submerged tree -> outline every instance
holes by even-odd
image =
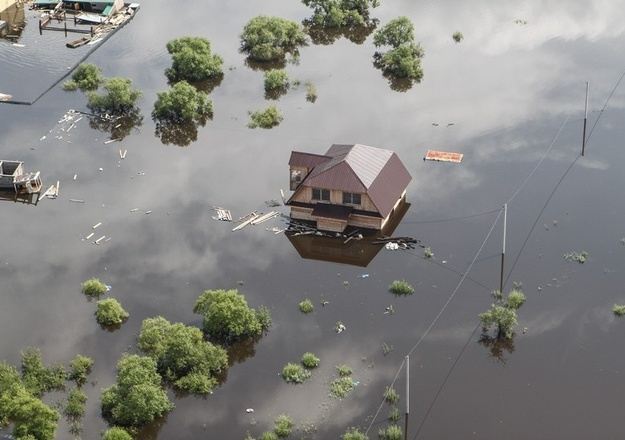
[[[252,112],[250,112],[250,121],[248,124],[248,128],[257,128],[270,129],[279,125],[283,119],[283,117],[279,109],[272,105],[265,109]]]
[[[133,130],[137,130],[143,124],[143,117],[138,108],[135,108],[121,115],[115,116],[112,117],[106,114],[100,114],[89,117],[89,126],[92,128],[108,134],[112,140],[122,140],[131,134]]]
[[[105,94],[99,94],[96,92],[88,92],[88,107],[94,112],[100,114],[106,113],[114,115],[122,115],[137,111],[136,102],[142,95],[140,91],[133,88],[131,79],[117,77],[106,80],[104,86]]]
[[[298,48],[306,44],[306,36],[302,28],[298,23],[280,17],[258,16],[249,21],[245,26],[241,35],[241,51],[247,54],[251,60],[263,62],[276,61],[284,60],[287,53],[297,58],[298,52]]]
[[[287,72],[281,69],[272,69],[265,72],[264,79],[265,99],[278,99],[282,95],[286,93],[290,86],[290,81]]]
[[[482,324],[484,334],[494,327],[496,339],[512,339],[517,322],[517,311],[524,303],[526,298],[522,291],[516,288],[509,293],[507,299],[500,291],[495,291],[493,295],[495,299],[489,310],[479,315],[480,320]]]
[[[203,394],[210,393],[217,383],[216,376],[228,368],[228,358],[225,350],[204,340],[202,332],[198,328],[187,326],[181,323],[171,323],[161,316],[144,320],[142,325],[138,343],[140,349],[156,361],[158,370],[165,379],[180,390],[192,393]]]
[[[88,91],[97,90],[100,85],[102,84],[103,80],[102,74],[100,68],[93,64],[85,63],[81,63],[76,69],[72,75],[71,80],[66,81],[63,86],[64,90],[71,91],[79,89],[83,91]]]
[[[411,87],[416,82],[420,82],[423,76],[421,62],[424,52],[421,46],[415,42],[413,23],[406,17],[400,17],[392,20],[374,34],[374,43],[376,47],[388,46],[392,49],[385,52],[374,52],[374,66],[380,69],[389,80],[394,90],[403,91]]]
[[[102,414],[112,424],[124,427],[140,427],[153,421],[171,410],[173,406],[161,384],[161,377],[158,373],[156,362],[149,357],[125,354],[117,364],[117,383],[103,391],[101,396]]]
[[[172,67],[168,68],[165,73],[167,77],[171,82],[175,82],[183,80],[190,82],[204,81],[223,76],[222,66],[224,60],[219,56],[212,53],[210,43],[207,39],[198,37],[185,37],[176,39],[167,42],[167,50],[172,56]]]
[[[244,296],[235,289],[225,290],[206,290],[197,300],[193,310],[203,316],[203,330],[211,337],[226,342],[232,342],[245,338],[259,336],[271,326],[271,320],[268,310],[262,307],[257,310],[249,307]]]

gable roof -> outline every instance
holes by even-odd
[[[339,190],[347,192],[368,194],[371,200],[382,216],[386,217],[411,180],[411,176],[396,154],[392,151],[359,144],[333,144],[323,156],[305,153],[293,152],[289,163],[296,160],[300,163],[313,161],[318,162],[303,181],[302,186]]]
[[[305,168],[312,169],[318,165],[331,159],[330,156],[321,155],[310,153],[296,151],[292,151],[289,161],[289,166],[301,167]]]

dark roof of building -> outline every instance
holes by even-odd
[[[292,151],[289,161],[289,166],[301,167],[305,168],[312,169],[318,165],[331,159],[330,156],[321,155],[296,151]]]
[[[357,144],[352,145],[336,144],[330,147],[324,156],[317,156],[321,162],[314,167],[302,184],[306,186],[344,191],[355,193],[367,193],[382,216],[386,217],[411,180],[411,176],[397,155],[393,151]],[[325,156],[326,160],[321,161]]]
[[[353,208],[348,206],[337,205],[322,203],[317,203],[313,209],[312,214],[313,216],[344,221],[348,221],[349,217],[353,210]]]

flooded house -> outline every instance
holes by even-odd
[[[121,11],[124,7],[124,0],[57,0],[36,0],[32,5],[36,8],[45,8],[43,9],[53,8],[60,3],[64,9],[84,12],[98,14],[105,17],[111,16],[117,12]]]
[[[293,193],[286,204],[291,207],[291,218],[315,222],[317,229],[342,233],[348,226],[378,230],[382,230],[388,222],[392,214],[405,199],[407,187],[412,177],[394,151],[358,144],[341,145],[335,143],[323,154],[292,151],[289,162],[290,174],[290,189]]]

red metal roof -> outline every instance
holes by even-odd
[[[304,152],[292,151],[289,161],[289,166],[293,166],[306,168],[311,169],[315,168],[318,165],[331,159],[330,156],[321,155],[309,153]]]

